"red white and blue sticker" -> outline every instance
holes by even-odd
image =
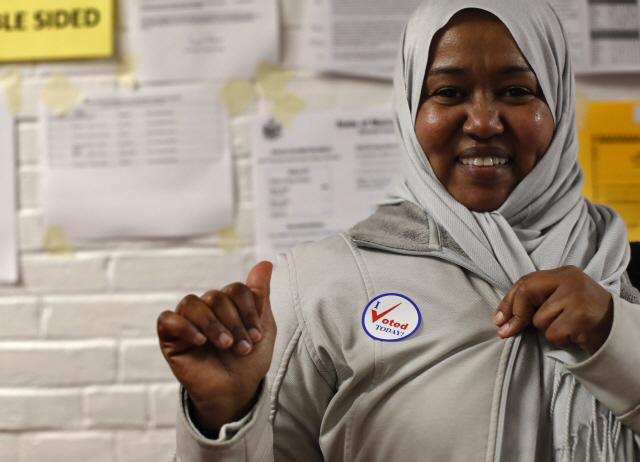
[[[364,311],[362,319],[362,324],[365,331],[369,336],[377,340],[386,341],[398,341],[408,337],[414,333],[420,325],[421,319],[420,311],[414,302],[406,296],[395,293],[388,293],[377,296],[370,301]]]

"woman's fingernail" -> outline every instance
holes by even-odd
[[[500,311],[499,311],[495,314],[494,319],[495,323],[500,325],[504,323],[505,319],[505,315]]]
[[[207,339],[206,338],[201,332],[197,332],[194,337],[194,338],[196,344],[201,345],[205,343]]]
[[[243,340],[238,343],[236,347],[238,353],[243,355],[248,353],[251,349],[251,345],[245,340]]]
[[[219,335],[218,340],[221,346],[224,347],[230,346],[233,342],[233,339],[230,334],[229,334],[225,332]]]
[[[498,333],[502,335],[506,334],[508,332],[509,328],[509,324],[505,324],[499,329]]]
[[[259,341],[261,337],[261,335],[260,331],[256,328],[253,328],[249,329],[248,333],[252,341],[255,342]]]

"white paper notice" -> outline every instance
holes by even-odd
[[[276,0],[126,0],[126,4],[131,38],[130,46],[140,60],[136,71],[139,81],[167,81],[201,79],[220,79],[232,77],[249,77],[253,75],[257,64],[261,59],[277,63],[279,56],[279,26]]]
[[[253,179],[256,227],[256,250],[258,258],[274,261],[278,253],[283,252],[300,242],[319,239],[345,230],[374,211],[377,202],[385,197],[387,186],[398,168],[399,151],[391,110],[354,110],[339,111],[306,112],[298,115],[290,128],[284,128],[267,116],[256,117],[253,127]]]
[[[16,232],[15,181],[15,163],[14,150],[15,152],[13,118],[9,111],[4,93],[0,93],[0,283],[16,283],[18,278]]]
[[[402,33],[409,16],[423,0],[307,0],[304,13],[301,51],[302,65],[320,71],[336,72],[345,74],[386,79],[391,79],[400,44]]]
[[[563,24],[569,42],[573,67],[576,73],[588,73],[636,71],[640,70],[640,7],[639,0],[549,0]]]
[[[44,179],[44,213],[47,224],[61,226],[68,237],[87,238],[155,236],[166,237],[211,233],[232,221],[232,189],[227,115],[217,98],[218,88],[209,85],[167,87],[134,91],[123,89],[87,95],[84,101],[60,116],[54,116],[41,102],[42,138],[46,160]]]

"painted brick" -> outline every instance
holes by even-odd
[[[41,174],[37,167],[31,166],[20,167],[19,174],[19,199],[18,201],[20,208],[28,208],[37,207],[40,202],[40,189],[41,185],[40,182]]]
[[[39,311],[37,299],[34,297],[14,298],[0,298],[0,338],[4,339],[17,338],[35,338],[39,336],[39,321]]]
[[[53,293],[68,292],[87,292],[103,290],[107,289],[106,266],[107,259],[104,255],[89,253],[85,254],[77,253],[73,256],[23,255],[22,259],[23,279],[25,286],[32,291]]]
[[[13,389],[0,389],[0,430],[28,430],[67,429],[80,428],[82,421],[82,408],[80,391],[76,389],[67,390]]]
[[[38,163],[40,159],[38,136],[38,125],[35,123],[24,122],[19,124],[18,129],[18,145],[19,161],[21,165],[29,165]]]
[[[28,209],[19,211],[19,226],[20,250],[25,251],[38,251],[43,249],[44,226],[42,213],[38,210],[34,209]]]
[[[42,304],[49,310],[45,328],[45,334],[47,338],[80,338],[103,337],[115,338],[128,337],[155,337],[157,318],[162,311],[175,309],[181,297],[157,295],[146,296],[142,295],[93,295],[89,296],[47,297]]]
[[[147,387],[141,386],[114,386],[112,387],[92,387],[85,390],[84,399],[88,426],[101,428],[118,428],[135,427],[142,428],[146,427],[149,420]]]
[[[164,251],[127,253],[116,257],[114,262],[113,277],[113,285],[115,290],[122,291],[155,291],[204,292],[216,287],[221,287],[233,281],[245,279],[244,268],[245,255],[235,252],[226,253],[207,249],[173,249]]]
[[[116,347],[115,342],[106,340],[92,340],[81,342],[0,342],[0,386],[62,386],[113,382],[116,378]]]
[[[124,340],[120,348],[121,358],[121,380],[128,383],[135,382],[172,381],[176,380],[173,375],[160,350],[158,340],[154,339],[131,340]]]
[[[156,427],[175,427],[178,408],[179,390],[179,383],[167,385],[154,385],[150,387],[151,407],[151,420]]]
[[[0,434],[0,461],[13,462],[19,461],[19,438],[17,434]]]
[[[116,443],[118,458],[118,462],[169,462],[173,460],[176,446],[176,440],[175,431],[171,430],[156,430],[147,432],[135,431],[128,431],[118,432],[116,439]]]
[[[103,433],[84,432],[78,433],[55,432],[57,433],[44,433],[28,434],[22,437],[20,444],[21,454],[20,462],[116,462],[114,438],[110,433]]]

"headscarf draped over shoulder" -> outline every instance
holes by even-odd
[[[496,285],[505,291],[521,277],[533,271],[574,264],[610,291],[619,294],[620,279],[628,264],[630,254],[625,225],[618,214],[611,208],[591,203],[582,196],[583,175],[577,159],[578,144],[575,122],[575,105],[574,84],[569,53],[563,29],[553,9],[543,0],[428,0],[418,7],[407,24],[394,78],[394,109],[403,157],[402,174],[392,183],[387,204],[407,200],[423,208],[437,223],[449,232],[481,272]],[[492,212],[472,212],[454,199],[437,179],[418,141],[414,130],[428,58],[430,45],[435,33],[444,26],[456,12],[469,8],[486,10],[500,19],[510,31],[521,51],[536,75],[554,119],[555,130],[552,142],[543,158],[516,188],[500,208]]]

